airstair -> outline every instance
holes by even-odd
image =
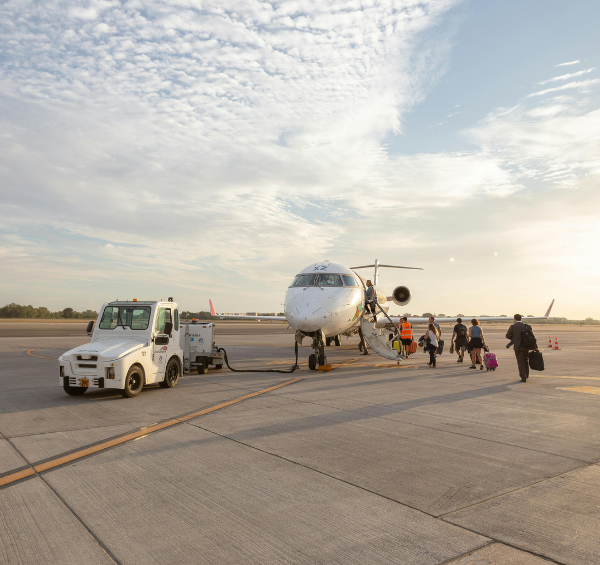
[[[376,308],[380,311],[378,315],[379,318],[386,317],[392,328],[377,328],[377,322],[372,322],[373,314],[364,313],[360,324],[362,336],[367,345],[374,351],[381,356],[392,361],[401,361],[403,358],[399,352],[392,348],[392,344],[395,339],[400,340],[400,334],[398,328],[389,317],[385,309],[384,310],[378,303]],[[389,334],[393,332],[393,338],[388,341]]]

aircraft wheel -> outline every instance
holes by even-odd
[[[321,353],[318,358],[320,367],[321,366],[326,365],[327,361],[327,359],[324,353]]]
[[[336,346],[341,346],[341,340],[339,335],[336,335],[334,339],[335,345]]]
[[[316,371],[316,355],[314,354],[310,354],[309,356],[308,363],[309,369],[314,371],[315,369]]]
[[[327,337],[326,338],[326,346],[330,346],[331,344],[331,339],[333,338]]]

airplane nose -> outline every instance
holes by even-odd
[[[328,315],[328,310],[320,302],[314,301],[297,303],[292,310],[291,316],[295,329],[308,332],[317,331],[323,327],[325,319]]]

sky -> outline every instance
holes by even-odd
[[[0,10],[0,304],[14,302],[51,308],[98,309],[104,301],[133,298],[153,300],[173,296],[182,310],[206,310],[209,297],[221,312],[280,312],[288,284],[306,265],[326,259],[352,266],[374,262],[421,267],[423,271],[381,270],[380,285],[387,293],[400,283],[412,289],[412,303],[391,312],[491,315],[542,314],[555,298],[554,316],[600,318],[600,41],[597,31],[600,9],[598,1],[519,0],[488,2],[473,0],[286,0],[271,3],[246,0],[92,0],[88,2],[4,0]]]

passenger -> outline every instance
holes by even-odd
[[[425,335],[426,341],[426,349],[429,351],[430,359],[428,366],[432,368],[436,368],[436,353],[438,346],[438,336],[436,328],[434,324],[430,323],[427,331]]]
[[[442,331],[440,325],[436,322],[434,316],[430,316],[429,319],[429,323],[434,325],[436,329],[437,333],[438,339],[442,339],[441,338]]]
[[[377,301],[377,296],[376,291],[371,280],[367,280],[366,284],[367,288],[365,296],[366,302],[366,312],[369,313],[369,309],[373,316],[372,322],[376,322],[376,309],[375,305]]]
[[[409,349],[408,349],[413,340],[413,334],[412,327],[408,320],[406,316],[401,318],[401,322],[399,326],[400,332],[400,337],[402,345],[402,352],[407,358],[410,354]]]
[[[520,377],[522,382],[526,382],[529,375],[529,368],[528,351],[522,344],[522,335],[526,328],[526,324],[522,323],[522,316],[519,314],[514,314],[514,324],[510,326],[506,336],[506,338],[512,341],[505,347],[509,348],[513,344]]]
[[[468,331],[466,327],[462,322],[462,318],[458,317],[456,321],[458,322],[454,327],[452,336],[451,343],[454,343],[455,349],[458,356],[457,362],[460,363],[464,362],[464,355],[467,348],[468,342]]]
[[[472,325],[469,329],[468,335],[469,339],[469,347],[472,363],[471,369],[476,369],[476,364],[480,362],[480,370],[484,369],[481,353],[483,347],[485,347],[485,340],[482,329],[477,319],[473,318],[471,321]]]

